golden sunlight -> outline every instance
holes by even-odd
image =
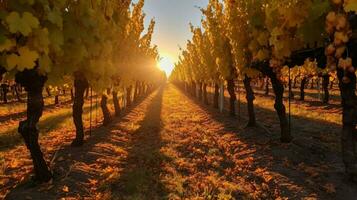
[[[170,76],[171,73],[174,68],[174,62],[172,58],[170,57],[172,56],[164,55],[163,55],[158,62],[158,67],[164,71],[165,71],[166,75],[169,76]]]

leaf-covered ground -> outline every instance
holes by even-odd
[[[148,199],[321,199],[354,199],[357,195],[357,186],[346,181],[343,174],[343,167],[338,148],[338,126],[330,122],[308,118],[314,116],[293,116],[296,124],[293,132],[296,139],[290,144],[279,144],[276,114],[267,108],[272,101],[268,98],[257,99],[258,119],[264,125],[268,125],[269,134],[262,128],[244,129],[244,119],[232,118],[204,106],[188,97],[173,85],[167,85],[152,94],[126,113],[122,118],[115,121],[110,126],[97,128],[82,148],[73,148],[69,145],[73,135],[72,130],[64,129],[41,138],[41,143],[55,176],[54,180],[50,183],[39,186],[32,185],[26,178],[31,170],[31,162],[23,145],[4,152],[5,164],[4,175],[0,176],[1,194],[7,194],[7,199]],[[301,112],[308,112],[307,105],[301,105]],[[242,106],[242,116],[244,111]]]

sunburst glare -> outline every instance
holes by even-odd
[[[171,73],[174,68],[174,63],[172,59],[168,56],[164,55],[166,56],[162,56],[158,62],[158,67],[164,71],[168,75],[166,76],[170,76]]]

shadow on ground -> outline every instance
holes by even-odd
[[[165,190],[160,180],[161,164],[163,160],[167,159],[160,151],[163,144],[160,134],[162,127],[161,113],[162,107],[162,100],[164,87],[163,86],[152,100],[152,104],[148,108],[146,112],[145,117],[140,123],[140,128],[135,131],[132,135],[133,137],[130,143],[130,149],[128,153],[128,158],[126,163],[126,167],[122,172],[120,177],[112,182],[110,189],[114,199],[160,199],[166,196]]]
[[[260,168],[266,168],[269,173],[274,175],[276,187],[282,190],[282,196],[286,196],[293,199],[307,198],[308,197],[320,199],[354,199],[357,194],[357,188],[355,184],[348,182],[344,175],[344,168],[340,151],[340,125],[321,120],[318,120],[302,116],[292,115],[292,133],[295,138],[291,144],[282,144],[279,142],[280,132],[279,121],[276,112],[261,107],[255,104],[257,119],[270,133],[259,127],[251,128],[245,128],[247,116],[246,104],[241,102],[241,108],[240,119],[228,115],[228,107],[222,115],[218,110],[212,108],[212,104],[208,106],[182,91],[188,97],[199,106],[210,114],[211,118],[220,123],[224,126],[226,131],[235,132],[239,140],[256,148],[256,150],[248,155],[254,157],[254,163],[251,170],[253,173],[247,175],[252,177],[252,181],[261,181],[262,177],[257,177],[254,170]],[[225,105],[227,106],[229,101],[226,96]],[[212,103],[212,95],[210,92],[209,96]]]
[[[161,129],[161,109],[162,98],[164,86],[147,98],[132,105],[120,119],[116,119],[109,127],[101,127],[93,130],[93,136],[89,138],[83,147],[79,148],[73,148],[69,146],[64,147],[58,151],[52,168],[55,176],[53,183],[48,185],[37,186],[26,180],[15,188],[11,190],[5,199],[49,199],[72,198],[92,198],[96,199],[100,198],[109,199],[138,198],[143,197],[151,199],[156,199],[165,195],[164,188],[160,181],[160,169],[161,161],[166,158],[159,152],[161,145],[160,133]],[[142,107],[146,107],[145,113]]]
[[[15,113],[11,113],[7,115],[0,116],[0,123],[7,122],[5,121],[12,120],[19,120],[25,117],[27,112],[26,110],[21,112]],[[68,105],[73,101],[71,100],[68,100],[61,102],[58,104],[57,105],[53,103],[54,104],[49,104],[44,106],[44,111],[55,109],[59,107],[59,106],[63,106]]]
[[[64,112],[60,114],[54,115],[51,116],[40,120],[39,122],[40,136],[44,136],[46,135],[51,131],[55,130],[65,121],[72,118],[72,112],[70,109],[68,112]],[[0,151],[5,151],[14,147],[19,144],[23,141],[22,137],[17,132],[18,127],[17,126],[13,128],[9,128],[7,131],[0,134]],[[84,106],[83,112],[83,116],[91,112],[90,107],[88,106]],[[62,109],[55,106],[49,105],[51,106],[46,107],[45,111],[55,109]],[[63,102],[64,105],[69,105],[70,101],[68,102]],[[17,119],[15,120],[20,120],[21,118],[21,117]]]

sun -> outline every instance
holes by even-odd
[[[166,75],[169,76],[170,76],[171,73],[174,68],[174,64],[173,60],[170,56],[164,55],[163,55],[158,62],[158,67],[164,71],[165,71]]]

